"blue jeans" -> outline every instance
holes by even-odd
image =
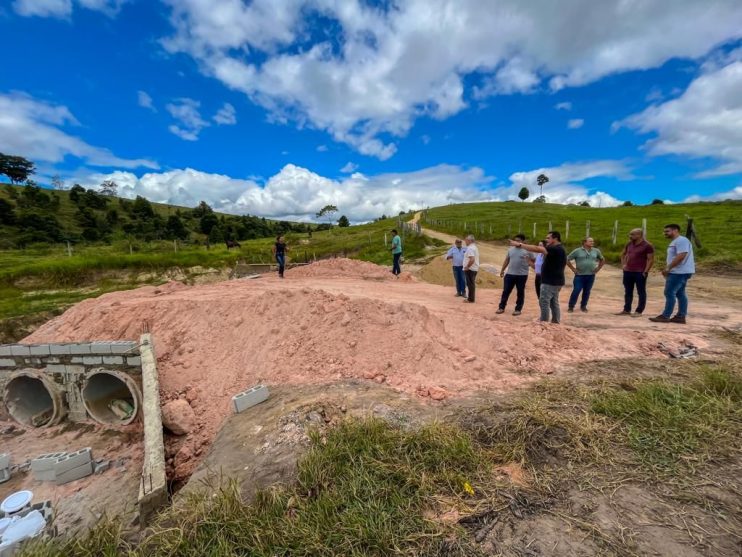
[[[666,278],[664,293],[666,301],[665,308],[662,315],[668,318],[672,317],[676,298],[678,302],[678,311],[677,315],[683,317],[687,316],[688,304],[688,299],[686,293],[686,286],[688,281],[692,276],[692,274],[676,274],[670,273]]]
[[[461,296],[465,296],[466,290],[465,278],[463,268],[462,266],[453,266],[452,269],[454,277],[456,289],[457,294]]]
[[[527,284],[528,275],[517,275],[505,274],[503,289],[499,305],[499,309],[505,310],[508,300],[513,288],[516,288],[517,295],[515,309],[517,311],[521,311],[524,304],[526,282]]]
[[[393,264],[392,273],[396,275],[397,275],[401,274],[400,259],[402,254],[400,253],[397,253],[393,254]]]
[[[276,254],[275,258],[278,265],[278,273],[280,277],[284,277],[285,263],[285,255],[283,254]]]
[[[587,306],[592,288],[595,280],[595,274],[589,275],[575,275],[573,282],[573,289],[569,299],[568,306],[570,308],[574,308],[581,292],[582,292],[582,297],[580,305],[581,308],[587,308]]]
[[[623,311],[630,312],[632,307],[634,289],[635,287],[638,295],[638,304],[635,311],[640,314],[644,311],[647,299],[647,293],[646,289],[647,277],[641,272],[623,271],[623,284],[625,291],[625,302]]]

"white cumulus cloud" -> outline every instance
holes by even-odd
[[[222,125],[234,125],[237,123],[236,112],[234,106],[229,103],[225,103],[217,112],[214,116],[213,119],[217,124]]]
[[[101,12],[109,16],[115,15],[120,9],[122,5],[126,0],[75,0],[75,3],[71,0],[14,0],[13,5],[14,11],[19,15],[28,17],[32,16],[45,17],[66,18],[72,14],[74,5],[88,9]]]
[[[153,101],[152,97],[145,91],[140,90],[137,92],[138,104],[140,106],[149,109],[156,112]]]
[[[584,124],[584,119],[578,118],[574,118],[576,119],[569,119],[567,123],[567,128],[570,129],[577,129],[581,128]]]
[[[109,166],[125,168],[158,168],[157,162],[145,159],[129,159],[118,157],[105,148],[90,145],[78,137],[66,132],[65,128],[79,126],[79,123],[67,107],[42,101],[21,93],[13,93],[6,95],[0,94],[0,152],[24,156],[36,162],[56,163],[61,162],[68,156],[78,157],[87,165],[104,167]]]
[[[359,167],[360,166],[350,161],[344,165],[340,170],[340,172],[348,174],[355,172]]]
[[[211,125],[200,116],[200,102],[189,98],[179,98],[174,102],[166,105],[166,109],[176,121],[178,123],[169,125],[168,130],[182,139],[189,141],[196,141],[202,129]]]
[[[537,91],[547,86],[554,90],[589,83],[614,73],[658,67],[674,57],[699,58],[723,42],[742,37],[742,4],[737,0],[669,0],[605,2],[590,0],[565,0],[558,2],[510,0],[483,2],[476,0],[401,0],[376,6],[362,0],[169,0],[173,33],[162,42],[169,51],[186,53],[196,59],[203,71],[267,109],[274,120],[326,130],[336,141],[347,143],[361,153],[385,160],[395,154],[397,138],[406,135],[419,117],[445,118],[466,108],[468,94],[476,97]],[[317,18],[330,22],[339,30],[330,37],[312,33],[310,27]],[[465,80],[476,85],[466,92]]]
[[[555,110],[560,110],[571,111],[573,106],[571,102],[560,102],[555,105]]]

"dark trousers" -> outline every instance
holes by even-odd
[[[466,270],[464,271],[466,280],[466,284],[468,292],[468,298],[469,302],[475,302],[475,291],[476,287],[475,282],[477,274],[477,271]]]
[[[647,277],[641,272],[623,271],[623,285],[625,290],[624,307],[624,312],[631,312],[633,301],[634,287],[638,295],[638,304],[635,311],[641,314],[645,309],[647,298],[647,289],[646,291]]]
[[[457,294],[461,296],[465,296],[466,292],[466,285],[464,273],[462,266],[453,266],[452,269],[454,277],[456,290]]]
[[[535,282],[535,289],[537,294],[537,298],[540,298],[541,288],[541,276],[540,274],[536,274],[534,284]]]
[[[284,276],[285,264],[285,255],[283,254],[276,254],[276,259],[278,266],[278,271],[279,277],[283,277]]]
[[[395,253],[397,254],[393,254],[393,266],[392,270],[393,274],[397,275],[401,274],[400,259],[402,254],[400,253]]]
[[[573,288],[568,305],[569,308],[574,308],[577,302],[580,293],[582,293],[582,298],[580,304],[581,308],[586,308],[589,300],[590,295],[595,279],[595,274],[589,275],[575,275],[573,282]]]
[[[517,275],[505,274],[504,279],[504,284],[499,307],[500,309],[504,310],[507,304],[508,300],[513,288],[515,288],[517,293],[515,311],[521,311],[524,305],[526,282],[527,284],[528,275]]]

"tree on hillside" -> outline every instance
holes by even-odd
[[[209,212],[200,217],[199,224],[199,228],[202,233],[208,236],[211,232],[213,228],[219,224],[218,218],[213,212]]]
[[[654,199],[651,203],[651,205],[663,205],[664,203],[664,201],[660,199]]]
[[[213,209],[204,201],[201,201],[197,207],[192,210],[192,216],[199,219],[208,214],[213,213]]]
[[[78,203],[81,195],[85,193],[85,188],[84,188],[78,184],[74,184],[69,192],[69,199],[74,203]]]
[[[19,184],[25,182],[35,171],[35,164],[25,158],[18,156],[7,155],[0,152],[0,174],[6,175],[10,179],[12,183]]]
[[[133,203],[132,210],[132,214],[136,217],[140,219],[145,219],[154,217],[154,211],[151,204],[147,199],[143,197],[138,195]]]
[[[540,196],[534,199],[533,202],[534,203],[546,203],[546,197],[542,195],[540,195]]]
[[[6,225],[10,225],[14,224],[15,220],[15,216],[13,204],[6,200],[0,197],[0,224]]]
[[[320,218],[324,217],[327,218],[328,223],[332,228],[333,216],[338,210],[337,206],[331,205],[327,205],[320,210],[320,211],[316,213],[316,218]]]
[[[628,207],[634,206],[633,202],[629,200],[626,200],[621,206]]]
[[[55,174],[51,179],[51,183],[52,187],[56,190],[63,190],[64,188],[65,183],[64,182],[59,174]]]
[[[99,190],[100,194],[111,197],[117,196],[118,190],[118,186],[116,182],[112,180],[104,180],[100,185]]]
[[[522,187],[518,194],[518,196],[523,202],[530,196],[530,192],[526,186]]]
[[[178,215],[170,215],[167,220],[165,230],[166,238],[173,240],[175,239],[184,240],[188,238],[189,232]]]
[[[540,190],[540,196],[543,197],[543,186],[547,183],[549,182],[549,178],[544,174],[540,174],[537,178],[537,185],[539,186]]]
[[[586,207],[591,207],[590,203],[586,200],[579,204],[579,206]]]
[[[350,222],[348,218],[344,215],[342,215],[338,220],[338,226],[341,227],[348,227],[350,226]]]

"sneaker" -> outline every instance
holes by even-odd
[[[497,309],[496,314],[503,314],[505,310],[502,308],[498,308],[498,311]]]
[[[574,308],[568,308],[568,313],[572,313],[574,312]]]
[[[630,311],[622,311],[615,314],[616,315],[620,316],[625,315],[632,315]]]
[[[632,319],[633,318],[642,317],[642,313],[640,312],[635,312],[631,314]]]
[[[512,314],[513,316],[517,316],[521,315],[521,311],[519,310],[515,310]]]
[[[465,303],[475,303],[467,298],[462,301]]]
[[[663,315],[657,315],[659,316],[649,318],[650,321],[660,323],[668,323],[670,322],[670,318],[666,317]]]
[[[680,324],[686,324],[686,320],[685,316],[675,315],[676,316],[672,317],[669,321],[673,323]]]
[[[581,308],[580,307],[581,312],[587,313],[588,311],[589,310],[585,307]]]

